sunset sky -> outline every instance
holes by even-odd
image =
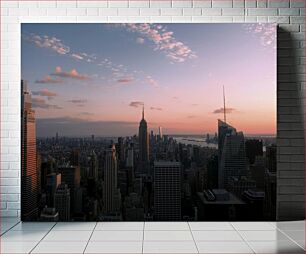
[[[165,134],[196,134],[213,133],[217,131],[217,118],[223,118],[223,85],[226,93],[227,122],[246,134],[275,134],[276,130],[276,26],[272,24],[22,24],[22,79],[26,80],[33,99],[33,106],[36,112],[38,136],[54,136],[57,131],[61,135],[88,135],[92,134],[105,136],[132,135],[137,134],[143,102],[145,109],[145,115],[149,129],[156,131],[158,126],[162,126]]]

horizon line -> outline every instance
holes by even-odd
[[[94,134],[78,135],[80,136],[74,135],[60,135],[58,132],[60,138],[61,137],[79,137],[83,138],[90,137],[93,135],[96,137],[110,138],[119,137],[129,137],[138,136],[137,134],[131,135],[117,135],[119,134],[113,135],[102,135]],[[190,133],[180,133],[178,134],[163,134],[163,136],[201,136],[205,137],[207,134],[215,136],[215,133],[194,134]],[[278,136],[275,134],[268,134],[270,133],[261,134],[243,133],[245,137],[271,137],[275,138]],[[36,138],[51,138],[56,136],[56,132],[53,136],[49,135],[41,136],[36,136]],[[156,135],[158,136],[157,132]]]

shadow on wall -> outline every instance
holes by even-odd
[[[304,72],[305,68],[300,62],[301,55],[299,51],[303,51],[306,49],[300,48],[299,44],[306,39],[295,38],[295,35],[279,27],[277,35],[277,128],[277,199],[276,212],[277,220],[294,220],[305,219],[305,130],[304,126],[305,112],[304,107],[305,103],[305,76]]]

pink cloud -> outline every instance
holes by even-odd
[[[50,75],[55,76],[56,76],[64,78],[70,78],[77,79],[83,81],[91,79],[89,77],[89,76],[83,74],[77,73],[79,72],[75,69],[73,69],[69,72],[62,71],[61,67],[57,66],[59,67],[56,67],[55,72]]]
[[[243,24],[244,29],[249,33],[250,33],[259,37],[260,42],[263,46],[268,47],[276,48],[276,27],[274,24],[260,23],[252,24]]]
[[[29,35],[25,35],[24,38],[28,41],[32,43],[38,47],[45,48],[52,50],[61,55],[64,55],[69,54],[70,50],[70,47],[66,45],[59,39],[55,37],[51,37],[46,35],[41,35],[31,34]]]
[[[158,87],[159,86],[156,80],[154,80],[151,76],[147,76],[146,78],[148,83],[150,83],[148,84],[154,87]]]
[[[62,83],[64,82],[60,79],[53,79],[53,78],[49,76],[45,76],[45,78],[41,80],[36,80],[35,83],[42,84],[57,84]]]
[[[139,107],[143,106],[145,104],[143,102],[139,101],[132,101],[129,105],[129,106],[138,108]]]
[[[73,103],[78,104],[82,104],[87,102],[87,100],[85,99],[74,99],[67,101]]]
[[[213,111],[214,114],[221,114],[222,113],[223,115],[224,112],[224,108],[220,108]],[[226,108],[226,113],[232,113],[236,111],[236,109],[232,108]]]
[[[136,42],[139,44],[144,44],[145,40],[146,39],[140,37],[136,39]]]
[[[74,53],[70,55],[72,56],[71,57],[77,60],[83,60],[84,59],[81,55]]]
[[[149,41],[153,42],[155,46],[155,50],[163,51],[167,57],[173,62],[178,62],[178,63],[186,61],[188,59],[193,59],[197,57],[196,53],[192,51],[189,47],[182,42],[177,41],[172,31],[167,31],[166,27],[162,25],[148,24],[140,24],[129,23],[125,24],[121,24],[120,26],[125,27],[129,31],[137,33],[144,37]]]
[[[53,51],[60,55],[64,55],[69,56],[75,59],[76,60],[83,60],[88,62],[92,62],[96,60],[96,56],[92,54],[83,53],[77,52],[73,52],[69,46],[63,43],[61,39],[54,37],[53,37],[46,35],[39,35],[32,33],[30,34],[24,34],[23,33],[22,38],[38,47],[43,48],[45,48]]]
[[[152,110],[162,111],[162,108],[158,107],[150,107],[151,111]]]
[[[41,98],[39,98],[33,97],[32,100],[32,105],[34,108],[49,109],[61,109],[63,108],[57,105],[51,104],[46,103],[45,99]]]
[[[119,83],[126,84],[130,83],[134,81],[134,78],[131,76],[126,76],[128,77],[124,77],[117,79],[118,84]]]
[[[57,93],[52,92],[46,89],[42,89],[44,90],[37,91],[33,91],[32,94],[34,95],[48,97],[49,100],[57,96]]]

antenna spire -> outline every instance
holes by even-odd
[[[226,110],[225,99],[225,95],[224,84],[223,87],[223,101],[224,105],[223,109],[224,113],[224,121],[226,124]]]
[[[142,119],[144,119],[144,105],[143,103],[142,114]]]

